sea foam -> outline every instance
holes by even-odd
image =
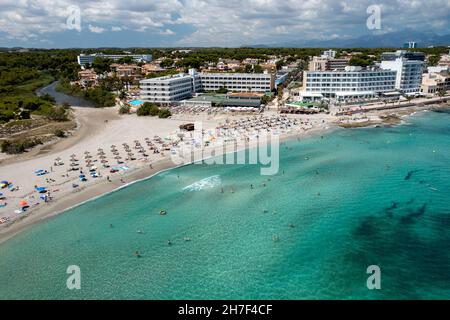
[[[190,185],[183,188],[183,191],[189,192],[205,190],[206,189],[211,189],[221,184],[221,180],[219,175],[215,175],[210,177],[209,177],[195,182]]]

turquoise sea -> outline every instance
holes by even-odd
[[[323,136],[315,136],[299,141],[295,139],[283,143],[280,152],[280,173],[274,176],[261,176],[259,165],[192,165],[167,171],[82,205],[65,213],[41,223],[0,245],[0,299],[325,299],[449,299],[450,292],[450,113],[426,112],[407,118],[406,124],[392,127],[356,129],[338,129]],[[81,290],[66,289],[66,270],[69,265],[78,265],[81,269]],[[368,290],[366,268],[377,264],[381,269],[381,290]],[[164,217],[158,213],[163,207],[168,212]],[[141,259],[134,255],[136,249],[142,254]]]

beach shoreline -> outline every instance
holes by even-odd
[[[174,163],[170,156],[154,161],[143,164],[127,172],[123,172],[120,176],[112,177],[110,181],[103,179],[94,182],[80,188],[75,191],[71,190],[59,195],[50,202],[32,208],[16,219],[7,224],[0,227],[0,245],[24,231],[39,223],[56,216],[76,207],[105,195],[116,191],[143,180],[151,179],[152,177],[165,171],[184,166],[191,165],[195,162],[204,161],[211,157],[215,157],[223,155],[227,153],[232,153],[257,147],[257,141],[250,141],[241,145],[237,144],[229,151],[230,145],[222,145],[211,147],[207,147],[202,150],[197,150],[191,155],[195,160],[190,162],[179,164]],[[305,138],[317,134],[321,134],[335,126],[329,122],[325,122],[320,126],[314,127],[306,131],[291,132],[279,135],[279,143],[292,139]],[[210,154],[214,151],[214,156],[204,156],[205,151]],[[74,138],[78,142],[83,140],[76,137],[76,132]],[[83,135],[87,134],[83,131]]]
[[[187,165],[191,165],[193,162],[184,163],[180,165],[173,162],[170,156],[154,161],[144,163],[128,172],[124,172],[119,176],[112,177],[111,182],[103,179],[93,182],[76,190],[69,190],[56,198],[50,202],[32,208],[23,215],[7,224],[0,227],[0,244],[8,240],[36,224],[58,215],[64,212],[109,193],[114,192],[137,182],[148,179],[164,171]],[[339,124],[329,119],[307,130],[286,133],[279,135],[280,143],[288,140],[301,138],[302,139],[314,135],[322,134],[340,127]],[[204,161],[209,157],[202,157],[205,151],[211,153],[211,150],[215,150],[215,156],[219,156],[227,153],[235,152],[256,147],[256,141],[251,141],[242,145],[237,145],[231,150],[223,150],[223,146],[217,146],[195,151],[194,161]],[[418,112],[425,112],[437,106],[405,108],[389,111],[385,110],[374,114],[380,115],[389,113],[397,115],[400,121],[393,123],[386,123],[383,125],[401,125],[405,123],[404,118],[413,115]],[[83,138],[78,137],[76,132],[71,145],[82,142]],[[369,126],[347,126],[349,128],[372,127],[383,123],[375,124],[371,122]],[[84,138],[89,135],[89,130],[83,128],[82,133]],[[109,116],[110,119],[120,119],[120,117],[113,117]],[[61,147],[57,147],[55,151],[60,151]]]

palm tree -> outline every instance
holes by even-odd
[[[446,94],[446,91],[444,89],[440,89],[437,93],[440,98],[441,101],[439,102],[443,103],[443,98]]]
[[[413,98],[413,96],[409,95],[407,96],[406,97],[407,102],[408,100],[408,104]]]

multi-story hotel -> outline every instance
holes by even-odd
[[[422,80],[423,66],[423,62],[419,60],[409,60],[405,58],[398,58],[393,61],[381,61],[381,68],[388,70],[393,70],[397,72],[396,77],[396,81],[395,88],[406,94],[411,93],[416,93],[420,92],[421,84]]]
[[[381,55],[381,61],[394,61],[399,58],[404,58],[408,60],[412,60],[425,61],[425,53],[421,52],[414,52],[402,50],[398,50],[394,52],[383,52]]]
[[[303,91],[299,93],[303,100],[318,100],[324,98],[333,98],[341,101],[374,98],[384,93],[396,90],[403,94],[412,94],[419,93],[421,89],[422,76],[423,70],[423,53],[400,51],[391,53],[383,53],[382,57],[388,59],[382,61],[379,66],[365,69],[358,67],[345,67],[344,70],[338,70],[328,71],[321,66],[316,70],[304,72],[304,76]]]
[[[216,91],[222,88],[235,92],[269,92],[274,88],[274,75],[267,73],[260,73],[262,74],[254,73],[200,73],[201,84],[204,91]]]
[[[190,70],[188,74],[181,74],[144,80],[140,81],[141,95],[141,100],[157,103],[166,104],[185,99],[191,97],[194,93],[208,91],[217,91],[224,88],[232,92],[258,92],[262,93],[269,92],[274,89],[274,75],[270,74],[224,73],[198,73],[194,70]]]
[[[349,66],[343,71],[304,71],[303,84],[304,91],[300,95],[304,97],[310,96],[313,97],[333,98],[342,101],[353,99],[368,99],[376,97],[381,93],[388,92],[394,90],[397,72],[392,70],[372,69],[364,69],[360,67]]]
[[[141,91],[140,96],[140,100],[162,104],[167,104],[189,98],[193,95],[192,94],[201,90],[199,79],[198,75],[188,74],[179,74],[175,75],[143,80],[140,81],[140,87]]]
[[[107,54],[97,53],[95,54],[88,54],[90,55],[81,54],[77,57],[78,63],[80,66],[84,66],[92,64],[96,58],[108,58],[113,60],[116,61],[122,58],[127,57],[132,57],[134,61],[139,62],[150,62],[152,59],[152,55],[148,54],[146,55],[124,54]]]

